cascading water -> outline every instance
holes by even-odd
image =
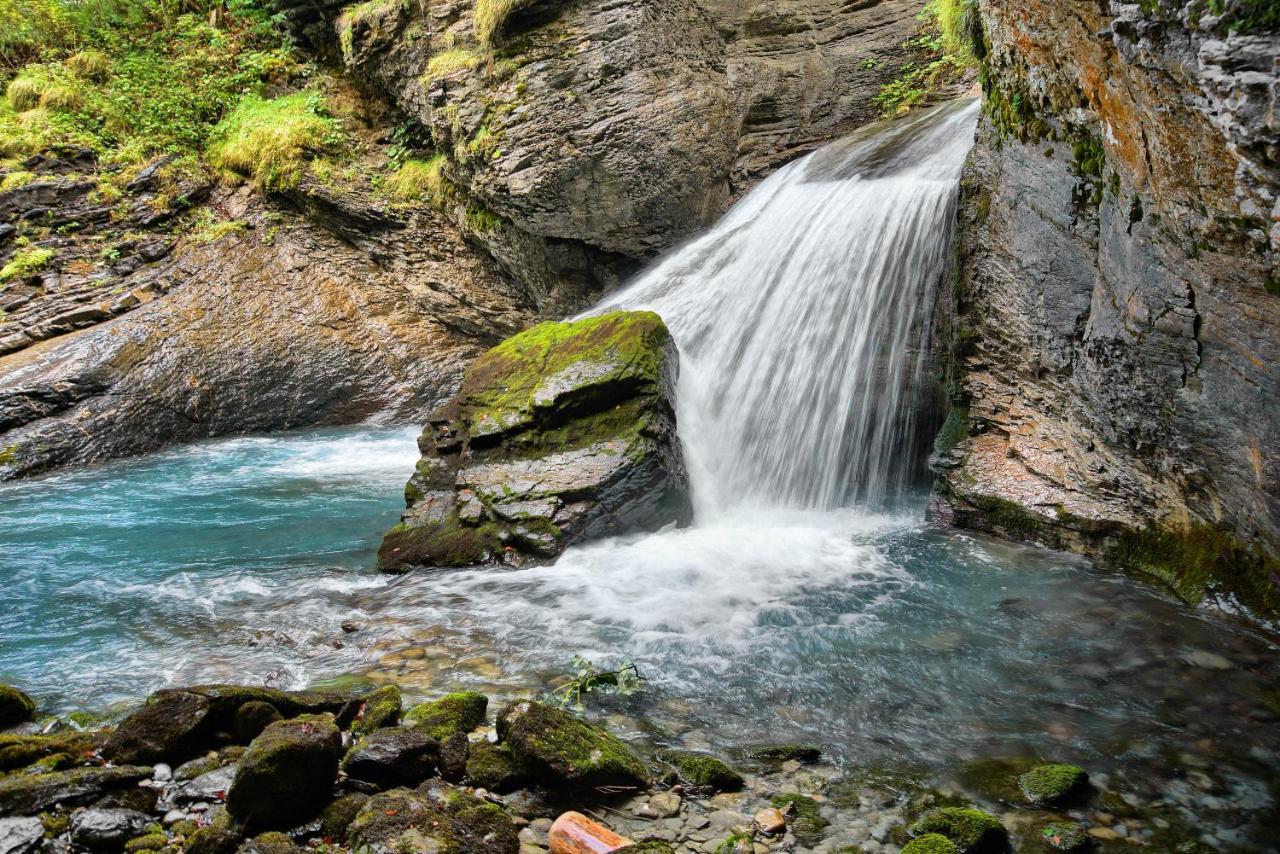
[[[920,382],[936,284],[944,270],[961,166],[968,150],[977,114],[977,101],[961,101],[868,131],[788,165],[765,181],[708,233],[675,253],[600,307],[651,308],[666,320],[681,349],[682,365],[678,413],[701,522],[748,507],[829,509],[856,501],[874,509],[898,506],[922,469],[915,419],[925,393]]]

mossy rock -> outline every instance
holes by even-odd
[[[217,809],[209,825],[199,829],[187,837],[183,849],[186,854],[231,854],[237,851],[244,836],[243,828],[233,820],[225,809]]]
[[[373,796],[364,806],[349,827],[348,842],[356,850],[368,847],[377,852],[430,851],[446,854],[518,854],[520,844],[515,827],[509,816],[499,807],[440,781],[430,781],[416,790],[396,789]]]
[[[168,846],[169,840],[166,834],[162,832],[153,832],[136,837],[128,841],[124,846],[124,850],[130,853],[148,851],[160,851]]]
[[[37,705],[32,698],[22,691],[9,685],[0,684],[0,729],[12,727],[30,720],[34,714]]]
[[[322,814],[320,832],[323,837],[337,840],[346,838],[349,827],[371,797],[367,794],[356,792],[343,795],[326,806]]]
[[[466,766],[466,778],[471,785],[501,794],[505,794],[518,788],[525,781],[525,775],[510,750],[504,745],[481,742],[471,746]]]
[[[821,757],[821,750],[817,746],[802,744],[762,744],[745,748],[744,753],[747,758],[756,762],[767,765],[778,765],[788,761],[797,761],[802,763],[811,764],[817,762]]]
[[[292,838],[282,832],[268,832],[245,842],[240,848],[238,854],[297,854],[303,850]]]
[[[117,766],[113,767],[89,767],[42,774],[12,774],[0,779],[0,815],[32,816],[59,807],[67,807],[96,802],[118,791],[138,788],[137,783],[152,776],[152,767]]]
[[[440,743],[422,730],[397,727],[379,729],[355,743],[342,761],[341,769],[348,777],[384,788],[403,786],[415,786],[434,774],[440,759]]]
[[[644,841],[618,848],[613,850],[612,854],[675,854],[675,849],[668,843],[660,841]]]
[[[1053,823],[1042,828],[1041,833],[1046,845],[1053,849],[1071,852],[1077,852],[1085,850],[1092,846],[1093,842],[1092,838],[1081,825],[1072,823]]]
[[[341,734],[330,715],[306,715],[271,724],[252,743],[241,761],[227,797],[227,810],[234,819],[254,828],[271,829],[289,829],[317,815],[330,799],[338,771],[342,740]]]
[[[644,763],[618,738],[564,711],[533,701],[521,701],[509,706],[498,719],[499,735],[523,768],[533,777],[543,783],[581,789],[604,787],[646,788],[649,781]]]
[[[682,781],[691,786],[711,788],[723,792],[738,792],[744,785],[744,778],[722,761],[710,755],[691,751],[669,750],[662,750],[655,756],[658,760],[674,767]]]
[[[104,733],[61,732],[48,735],[0,735],[0,773],[27,767],[49,757],[60,756],[77,764],[102,745],[106,737]]]
[[[813,845],[820,841],[830,823],[821,813],[819,803],[812,798],[798,794],[787,793],[775,796],[770,800],[771,805],[788,815],[788,828],[799,842],[808,845]]]
[[[1005,850],[1008,843],[1008,832],[995,816],[977,809],[958,807],[945,807],[930,811],[909,827],[911,835],[917,837],[933,834],[943,835],[965,854],[994,854]]]
[[[946,836],[934,833],[930,833],[908,843],[902,850],[902,854],[958,854],[959,850]]]
[[[248,744],[271,724],[282,719],[282,715],[274,705],[260,700],[252,700],[240,706],[236,711],[234,721],[234,733],[237,741]]]
[[[402,696],[399,688],[394,685],[386,685],[372,692],[363,698],[363,706],[352,727],[352,732],[358,735],[366,735],[380,728],[394,726],[399,722],[402,711]]]
[[[1089,780],[1087,773],[1080,767],[1067,764],[1044,764],[1035,767],[1024,773],[1018,778],[1020,789],[1029,802],[1038,806],[1058,806],[1078,798],[1088,790]]]
[[[404,726],[422,730],[437,741],[443,742],[456,733],[469,733],[485,722],[488,700],[484,695],[469,691],[448,694],[436,700],[416,705],[404,714],[403,722]]]

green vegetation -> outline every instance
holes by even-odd
[[[475,0],[475,27],[477,37],[482,44],[491,47],[497,42],[500,30],[512,13],[528,4],[528,0]]]
[[[1081,767],[1067,764],[1044,764],[1032,768],[1019,777],[1019,784],[1023,794],[1032,803],[1038,805],[1055,805],[1063,803],[1088,788],[1088,775]]]
[[[580,710],[584,708],[583,697],[593,693],[630,696],[641,690],[645,681],[634,663],[626,662],[616,670],[603,671],[592,662],[580,656],[575,656],[572,661],[572,670],[567,682],[553,692],[554,699],[561,708],[569,707]]]
[[[44,269],[51,263],[55,255],[53,249],[43,248],[35,248],[18,251],[0,270],[0,284],[4,284],[14,281],[20,281],[30,278]]]
[[[908,843],[902,850],[902,854],[958,854],[959,850],[946,836],[934,833],[930,833]]]
[[[383,189],[396,200],[404,202],[416,202],[427,200],[438,208],[442,208],[453,192],[453,187],[444,176],[443,171],[446,159],[441,155],[436,155],[426,160],[411,159],[407,160],[383,181]]]
[[[402,696],[399,688],[394,685],[386,685],[372,692],[364,698],[364,704],[358,717],[350,729],[356,735],[367,735],[382,727],[395,726],[400,719],[402,708]]]
[[[800,843],[811,846],[821,840],[825,830],[830,823],[821,813],[820,806],[814,799],[800,794],[788,793],[774,796],[770,801],[771,805],[786,814],[790,814],[788,821],[789,829]]]
[[[919,17],[921,23],[920,32],[905,45],[920,57],[901,66],[899,76],[885,85],[873,100],[885,118],[901,115],[928,101],[938,90],[956,80],[975,67],[984,53],[983,38],[976,0],[931,0]]]
[[[1068,823],[1054,823],[1044,827],[1041,831],[1046,843],[1055,849],[1069,851],[1078,851],[1087,849],[1092,844],[1092,839],[1081,825]]]
[[[442,742],[457,733],[468,733],[485,722],[488,700],[484,695],[474,692],[459,692],[446,695],[437,700],[420,704],[410,709],[404,716],[403,722],[405,726],[424,730],[430,736]]]
[[[476,52],[460,48],[451,48],[435,55],[429,60],[427,70],[422,77],[422,81],[425,86],[429,87],[431,83],[460,71],[474,69],[483,62],[483,58]]]
[[[301,92],[268,101],[254,94],[246,95],[212,133],[208,153],[211,163],[251,179],[258,188],[268,190],[287,189],[297,184],[307,160],[321,154],[337,150],[345,141],[336,121],[323,113],[323,98],[314,94]]]
[[[1236,0],[1230,4],[1227,0],[1209,0],[1208,6],[1213,15],[1222,15],[1228,12],[1227,25],[1229,30],[1244,34],[1263,31],[1272,32],[1280,30],[1280,3],[1275,0]]]
[[[931,834],[938,834],[945,837],[961,850],[973,854],[1002,851],[1007,843],[1007,831],[996,817],[977,809],[954,807],[945,807],[929,811],[909,828],[913,836],[921,837]]]
[[[718,791],[739,791],[745,783],[743,777],[720,760],[710,755],[688,751],[670,750],[662,750],[657,755],[657,759],[676,768],[680,779],[691,786],[712,788]]]
[[[335,23],[339,34],[339,44],[345,61],[349,63],[354,59],[354,33],[356,28],[362,25],[370,25],[383,14],[399,5],[403,0],[367,0],[345,8]]]

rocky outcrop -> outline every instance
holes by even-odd
[[[984,0],[986,103],[977,143],[963,180],[963,207],[951,327],[953,408],[933,459],[941,482],[933,513],[954,523],[1070,550],[1155,576],[1195,603],[1207,596],[1273,616],[1280,608],[1280,312],[1280,208],[1280,131],[1275,112],[1280,35],[1259,4],[1223,3]]]
[[[431,417],[419,443],[423,455],[406,489],[408,508],[400,524],[387,534],[378,555],[381,568],[398,572],[416,566],[463,566],[495,560],[547,559],[581,540],[689,522],[691,511],[686,472],[676,432],[674,402],[678,360],[674,342],[660,318],[650,312],[616,312],[567,323],[546,323],[510,339],[485,354],[466,370],[459,395]]]

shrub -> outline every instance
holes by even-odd
[[[260,189],[277,190],[295,186],[308,159],[338,147],[341,137],[336,122],[319,111],[318,96],[303,92],[268,101],[254,94],[245,96],[231,113],[214,130],[208,152],[211,163],[250,178]]]
[[[11,81],[6,90],[6,98],[13,111],[26,111],[39,105],[43,92],[42,82],[30,75],[20,75]]]
[[[66,61],[67,67],[76,75],[87,80],[100,83],[105,81],[111,74],[111,60],[103,51],[95,49],[87,49],[69,56]]]

